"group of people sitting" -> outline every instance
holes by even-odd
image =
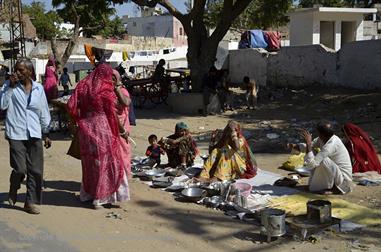
[[[344,142],[335,134],[332,124],[327,121],[323,120],[316,125],[317,137],[313,139],[311,134],[305,130],[301,130],[300,134],[305,142],[297,144],[291,143],[287,145],[292,149],[305,152],[304,165],[312,171],[308,183],[309,191],[327,194],[335,192],[345,194],[353,190],[352,173],[358,172],[375,171],[381,174],[381,166],[375,150],[367,134],[356,125],[349,123],[345,124],[342,129],[346,138]],[[254,177],[257,173],[257,163],[251,150],[241,130],[240,123],[230,120],[223,130],[217,130],[212,133],[209,149],[209,155],[203,166],[202,171],[197,179],[204,182],[220,181],[244,178],[249,179]],[[147,150],[146,155],[153,159],[156,163],[160,165],[160,155],[167,153],[168,157],[168,166],[178,168],[191,166],[198,152],[196,145],[185,123],[181,122],[176,125],[174,134],[158,141],[154,134],[149,137],[150,145]]]

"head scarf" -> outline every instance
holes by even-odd
[[[176,131],[183,130],[187,130],[189,129],[187,125],[187,124],[184,123],[184,122],[180,122],[176,124],[175,129]]]
[[[257,173],[257,164],[253,154],[247,141],[243,135],[241,128],[239,123],[233,120],[231,120],[230,122],[229,120],[227,127],[234,123],[235,127],[235,131],[237,132],[237,136],[242,140],[243,140],[244,146],[246,165],[246,170],[241,176],[242,179],[249,179],[254,177]]]
[[[117,81],[117,85],[118,84],[121,82],[121,77],[118,71],[114,69],[113,70],[113,74],[115,77]]]
[[[47,66],[51,66],[56,67],[56,61],[54,55],[50,54],[52,55],[49,55],[48,62],[47,61]]]
[[[92,50],[92,46],[88,44],[86,44],[84,45],[85,53],[86,55],[92,65],[95,65],[95,57]]]
[[[351,123],[347,123],[343,126],[343,130],[347,137],[349,142],[346,145],[347,148],[352,159],[353,165],[353,173],[359,172],[376,171],[381,174],[381,165],[377,155],[377,152],[372,143],[367,133],[357,126]]]

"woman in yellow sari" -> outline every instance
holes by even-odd
[[[212,135],[211,144],[209,149],[210,155],[204,165],[203,170],[200,175],[200,180],[228,180],[242,178],[251,178],[255,176],[257,171],[256,164],[253,154],[250,149],[245,138],[243,136],[238,122],[234,121],[230,121],[220,135],[217,131]],[[216,140],[219,134],[219,140]]]

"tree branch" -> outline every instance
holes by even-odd
[[[234,20],[240,15],[251,2],[253,0],[243,0],[235,1],[235,3],[233,6],[233,0],[224,0],[224,5],[219,23],[217,25],[215,30],[211,36],[211,40],[213,41],[217,41],[219,42],[224,36],[229,29]]]
[[[170,2],[166,0],[161,0],[157,2],[162,6],[167,9],[170,14],[175,17],[180,21],[182,21],[183,18],[184,20],[184,15]]]

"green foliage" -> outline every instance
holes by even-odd
[[[113,19],[107,19],[104,28],[97,32],[98,35],[101,35],[106,38],[112,37],[121,38],[124,33],[125,35],[126,31],[126,30],[122,22],[122,19],[117,16]]]
[[[270,27],[278,27],[286,24],[289,20],[286,14],[292,6],[292,0],[253,0],[246,9],[234,22],[232,25],[232,28],[239,29],[266,29]],[[220,14],[223,8],[223,0],[218,0],[216,1],[210,1],[207,7],[207,12],[205,18],[207,24],[211,27],[215,27],[218,23],[220,18]]]
[[[89,36],[94,35],[99,33],[99,31],[105,28],[107,22],[110,22],[110,17],[115,14],[115,9],[112,5],[112,1],[98,0],[52,0],[53,6],[57,8],[57,12],[59,16],[63,18],[65,22],[69,22],[75,25],[79,19],[79,25],[82,29],[85,36]]]
[[[61,22],[62,20],[55,11],[46,12],[45,8],[44,3],[40,2],[33,2],[29,5],[23,5],[23,12],[29,15],[32,23],[35,27],[37,32],[37,36],[41,39],[45,40],[55,37],[59,34],[59,30],[55,24]]]

